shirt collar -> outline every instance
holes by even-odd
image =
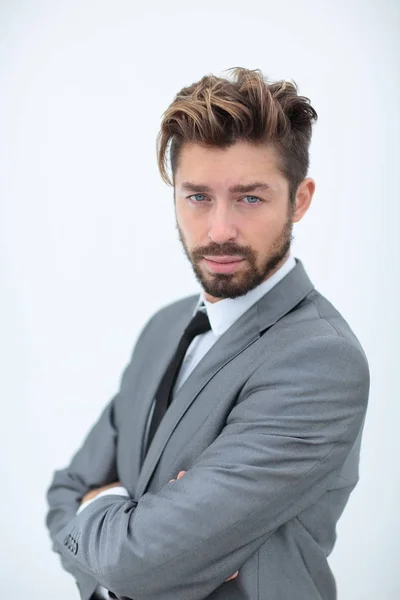
[[[204,290],[201,291],[197,304],[193,313],[193,317],[198,310],[206,311],[210,322],[211,328],[215,336],[220,336],[255,303],[271,289],[296,266],[295,258],[290,254],[285,262],[273,275],[243,296],[234,299],[226,298],[220,300],[214,303],[207,301],[204,296]]]

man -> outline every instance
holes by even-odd
[[[300,260],[290,253],[293,226],[309,209],[316,182],[307,176],[312,123],[318,118],[308,99],[297,95],[297,86],[288,82],[268,83],[260,71],[235,68],[233,80],[207,76],[180,91],[164,114],[158,141],[158,158],[161,175],[168,183],[167,154],[170,160],[177,226],[183,247],[202,289],[200,295],[186,297],[160,309],[143,327],[115,398],[110,401],[67,468],[57,471],[49,488],[47,526],[65,569],[75,577],[82,598],[111,597],[147,600],[335,600],[337,587],[327,559],[335,543],[335,526],[358,479],[359,452],[369,393],[369,368],[362,347],[341,314],[313,287]]]

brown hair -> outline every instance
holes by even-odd
[[[157,152],[158,166],[163,180],[170,185],[174,185],[174,178],[182,145],[186,142],[193,142],[208,146],[225,148],[240,140],[251,142],[257,144],[271,144],[277,152],[278,168],[289,183],[289,198],[293,203],[298,185],[307,175],[309,164],[309,147],[311,139],[312,124],[319,117],[307,97],[297,95],[298,87],[296,83],[282,80],[271,84],[259,69],[251,70],[239,67],[235,67],[227,71],[233,71],[233,81],[210,74],[202,77],[199,81],[180,90],[163,115],[161,126],[157,139]],[[172,173],[172,182],[167,175],[167,156],[168,144],[170,165]]]

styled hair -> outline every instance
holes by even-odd
[[[247,141],[255,144],[273,146],[276,152],[279,170],[289,183],[289,199],[293,204],[298,185],[307,175],[309,164],[309,149],[313,122],[317,121],[318,116],[307,97],[297,95],[298,87],[296,83],[283,80],[270,83],[259,69],[251,70],[239,67],[234,67],[227,70],[233,72],[232,80],[210,74],[202,77],[199,81],[181,89],[162,116],[162,122],[157,138],[157,156],[158,166],[163,181],[169,185],[174,185],[175,175],[182,147],[185,142],[198,143],[204,146],[226,148],[238,141]],[[172,182],[167,173],[168,147],[170,168],[172,173]]]

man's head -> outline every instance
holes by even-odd
[[[158,139],[158,159],[160,171],[164,181],[171,184],[166,167],[168,145],[174,192],[177,227],[184,250],[209,301],[225,298],[234,298],[245,294],[270,276],[287,257],[292,237],[292,224],[302,218],[309,206],[315,187],[314,181],[306,176],[309,164],[308,150],[311,138],[312,122],[318,118],[307,98],[297,96],[297,86],[289,82],[267,83],[260,72],[236,68],[234,81],[208,76],[180,91],[164,115]]]

